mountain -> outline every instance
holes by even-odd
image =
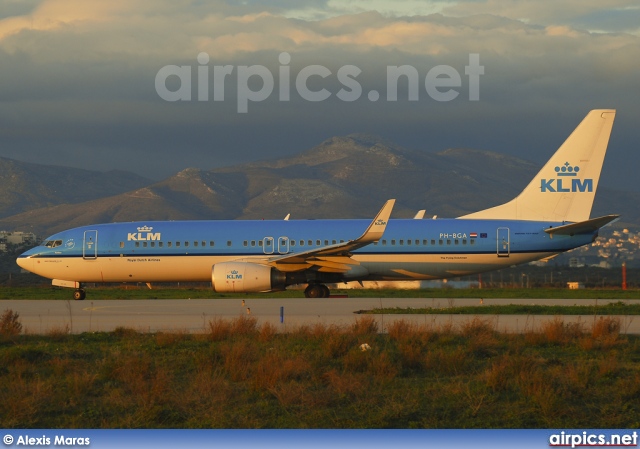
[[[41,236],[72,227],[101,222],[148,220],[209,219],[280,219],[291,212],[292,219],[315,218],[371,218],[388,198],[398,199],[393,217],[412,217],[418,209],[427,209],[427,216],[453,217],[503,203],[518,194],[540,168],[527,161],[486,151],[463,149],[451,149],[438,153],[432,153],[409,150],[374,136],[355,134],[330,139],[309,150],[290,157],[210,170],[186,169],[163,181],[113,196],[72,204],[62,204],[32,210],[0,220],[0,229],[32,231]],[[640,215],[633,206],[640,200],[640,194],[615,192],[599,189],[593,214],[623,213],[625,222],[640,224]]]
[[[126,192],[149,184],[150,180],[129,172],[116,170],[103,172],[55,166],[27,163],[5,158],[0,158],[0,217],[6,217],[37,208],[67,203],[79,203]]]

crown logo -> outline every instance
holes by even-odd
[[[232,269],[231,274],[238,274],[238,271],[237,270],[233,270]]]
[[[563,177],[575,177],[580,170],[579,166],[572,166],[569,162],[565,162],[565,164],[561,166],[557,166],[556,165],[555,170],[558,176]]]
[[[153,228],[145,225],[145,226],[137,228],[138,232],[150,232]]]

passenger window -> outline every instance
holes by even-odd
[[[404,240],[402,239],[400,240],[399,241],[399,245],[403,246],[402,245],[404,244]]]
[[[230,247],[232,246],[232,241],[227,241],[227,246]]]
[[[332,240],[332,244],[336,244],[337,243],[336,240]]]
[[[290,242],[290,246],[293,247],[296,245],[296,241],[295,240],[291,240]]]
[[[299,240],[300,246],[304,246],[305,244],[304,240],[300,240],[300,242]]]
[[[248,241],[244,240],[246,241],[243,241],[243,246],[246,247],[248,246]]]
[[[261,247],[263,246],[263,241],[261,240],[258,241],[258,246]]]
[[[158,245],[159,247],[163,247],[164,245],[164,243],[163,242],[159,242]]]
[[[185,247],[188,247],[189,246],[189,242],[187,241],[185,241],[184,244]]]
[[[459,244],[459,240],[457,239],[455,239],[454,242],[455,245],[458,245]]]
[[[120,242],[120,248],[124,248],[124,242]]]
[[[391,245],[395,245],[396,244],[396,240],[394,239],[391,240]]]
[[[214,247],[215,246],[215,242],[214,241],[210,241],[209,244],[210,247]]]
[[[447,245],[451,245],[451,240],[448,239],[447,241]]]
[[[176,247],[180,247],[180,243],[178,240],[176,243]]]
[[[316,246],[320,246],[321,245],[321,241],[320,240],[316,240]]]
[[[313,241],[312,240],[308,240],[308,246],[312,246],[313,245]]]
[[[151,247],[155,247],[155,242],[151,242],[150,245]]]
[[[198,242],[196,241],[194,241],[194,247],[197,247],[198,246]]]
[[[254,247],[256,246],[256,241],[254,240],[251,241],[251,246]]]
[[[324,245],[327,246],[328,246],[329,242],[328,244],[328,240],[324,240]]]
[[[442,245],[443,244],[443,240],[441,238],[439,241],[439,245]]]
[[[428,245],[428,240],[426,239],[423,240],[423,245],[426,246]]]
[[[137,241],[136,240],[135,245],[136,248],[139,247],[139,242]]]
[[[474,245],[475,244],[475,240],[473,239],[471,239],[470,242],[471,245]]]
[[[168,247],[171,248],[172,246],[172,242],[168,242]]]
[[[385,246],[386,246],[387,243],[386,239],[383,239],[382,241],[382,245]]]
[[[147,241],[143,242],[143,247],[145,247],[146,249],[147,245],[147,242],[145,242]]]
[[[466,245],[467,244],[467,240],[465,239],[463,239],[462,242],[463,245]]]

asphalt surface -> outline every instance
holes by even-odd
[[[88,300],[82,301],[45,300],[0,300],[0,311],[10,309],[18,313],[25,332],[32,334],[44,334],[68,330],[72,333],[111,331],[119,327],[130,328],[140,332],[176,331],[183,332],[206,332],[212,319],[233,319],[243,315],[256,318],[259,324],[270,322],[283,332],[292,331],[300,326],[318,324],[344,326],[352,325],[360,316],[355,311],[384,307],[414,308],[431,307],[448,308],[454,306],[478,305],[481,299],[413,298],[333,298],[317,299],[295,298],[269,298],[247,299],[236,299],[158,300]],[[545,322],[556,318],[552,316],[512,315],[477,315],[481,319],[493,325],[498,331],[515,333],[536,330]],[[397,319],[422,325],[435,326],[450,325],[459,326],[473,319],[474,315],[374,315],[382,332]],[[511,299],[483,299],[483,305],[520,303],[546,305],[554,304],[577,305],[600,305],[619,300]],[[640,334],[640,316],[620,316],[622,333]],[[597,317],[588,316],[561,316],[565,322],[582,322],[587,330]]]

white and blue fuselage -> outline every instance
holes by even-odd
[[[22,254],[17,262],[24,268],[46,277],[84,282],[107,282],[210,281],[213,264],[237,260],[261,262],[277,255],[285,255],[346,242],[357,238],[369,224],[368,220],[282,220],[278,221],[184,221],[116,223],[74,228],[51,236],[41,245]],[[391,219],[379,241],[352,251],[353,269],[340,273],[311,271],[301,282],[308,282],[315,277],[334,281],[351,280],[405,280],[445,278],[482,272],[548,257],[593,242],[598,231],[571,236],[552,236],[543,230],[563,225],[563,223],[484,220],[441,219],[435,220]]]
[[[16,262],[25,269],[52,279],[54,285],[76,288],[75,298],[84,299],[83,282],[156,282],[211,281],[214,289],[220,292],[259,292],[279,290],[295,284],[308,284],[305,294],[312,297],[328,296],[327,283],[373,280],[427,280],[474,274],[550,257],[592,242],[597,237],[598,229],[616,219],[615,215],[589,218],[615,114],[614,110],[592,110],[519,196],[504,204],[454,219],[389,219],[396,200],[388,200],[373,220],[187,221],[153,221],[91,225],[60,232],[46,239],[41,245],[22,254]]]

